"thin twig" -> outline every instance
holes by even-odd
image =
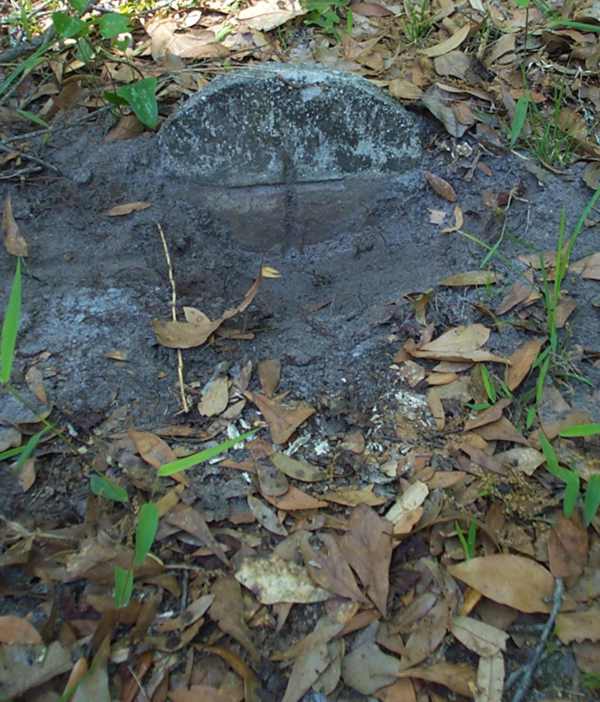
[[[47,169],[52,171],[59,175],[62,175],[61,171],[57,167],[46,161],[37,157],[22,151],[16,150],[11,148],[7,145],[0,141],[0,150],[6,153],[15,154],[24,159],[30,161],[46,168]]]
[[[71,122],[57,126],[52,125],[46,128],[6,138],[4,144],[20,141],[28,140],[35,137],[56,133],[79,126],[84,123],[89,121],[98,115],[112,109],[113,105],[105,105],[82,117]]]
[[[552,600],[552,608],[532,657],[528,664],[519,672],[520,681],[511,702],[522,702],[525,698],[530,688],[534,674],[538,666],[545,648],[548,639],[554,627],[557,616],[561,607],[564,590],[564,584],[562,578],[556,578]],[[507,682],[507,689],[516,683],[517,678]]]
[[[171,260],[165,236],[160,223],[157,223],[157,225],[161,239],[167,264],[170,284],[172,292],[171,301],[171,306],[172,320],[177,322],[176,311],[176,302],[177,302],[175,282]],[[189,408],[185,391],[184,378],[183,357],[181,349],[177,349],[178,369],[178,376],[181,400],[182,410],[187,413]]]

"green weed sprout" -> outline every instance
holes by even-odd
[[[477,522],[474,516],[470,521],[468,530],[466,536],[458,521],[455,524],[455,529],[465,555],[465,559],[469,560],[475,557],[475,552],[477,533]]]

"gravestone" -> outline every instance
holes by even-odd
[[[400,198],[415,189],[417,165],[421,155],[421,134],[416,118],[366,80],[350,74],[311,67],[282,64],[269,64],[238,71],[219,78],[187,101],[163,126],[158,137],[160,171],[179,198],[195,203],[248,248],[265,250],[276,244],[300,247],[347,233],[360,231],[380,203]]]

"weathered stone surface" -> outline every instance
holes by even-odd
[[[160,169],[180,197],[198,202],[234,236],[252,248],[265,249],[280,241],[286,245],[300,245],[333,237],[361,226],[372,207],[381,199],[388,200],[414,188],[414,169],[421,155],[420,129],[414,116],[361,77],[317,68],[274,64],[236,72],[216,80],[194,96],[163,125],[158,137]]]

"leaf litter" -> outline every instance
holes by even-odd
[[[303,442],[321,415],[318,406],[280,394],[281,361],[260,361],[256,386],[220,371],[197,394],[197,412],[214,423],[199,430],[201,442],[215,442],[240,418],[259,430],[268,450],[262,455],[247,445],[241,456],[204,464],[200,471],[240,472],[246,485],[237,488],[245,506],[204,509],[193,486],[179,474],[178,493],[157,477],[158,468],[194,451],[186,440],[165,441],[159,431],[131,430],[127,439],[115,437],[96,468],[126,488],[132,504],[90,495],[82,525],[30,525],[2,521],[3,567],[21,568],[53,588],[67,588],[73,596],[59,626],[50,601],[21,616],[0,616],[1,692],[13,698],[50,684],[56,694],[75,688],[74,699],[109,699],[111,684],[120,699],[136,699],[141,684],[148,699],[258,699],[261,665],[279,664],[288,681],[282,698],[290,702],[313,690],[328,695],[343,685],[380,699],[440,699],[439,686],[468,698],[500,700],[507,666],[522,640],[506,623],[526,612],[543,620],[550,610],[555,578],[566,578],[567,591],[555,624],[559,641],[574,648],[582,670],[598,673],[598,555],[597,521],[586,527],[578,516],[562,514],[563,485],[541,468],[548,460],[522,414],[517,392],[530,383],[547,340],[540,333],[515,350],[486,351],[490,330],[479,324],[426,332],[404,341],[396,365],[411,390],[397,397],[386,428],[396,440],[373,447],[370,426],[363,442],[335,436],[333,454],[310,451]],[[407,8],[358,2],[349,40],[328,47],[332,66],[347,66],[354,41],[353,69],[385,88],[397,99],[425,106],[454,138],[473,130],[497,146],[523,92],[518,52],[530,58],[532,103],[549,106],[554,79],[543,70],[549,60],[595,67],[598,17],[573,4],[559,23],[530,7],[529,42],[520,41],[526,18],[518,6],[488,7],[473,0],[467,12],[454,2],[432,6],[431,26],[424,42],[407,43],[403,27]],[[194,18],[190,7],[137,24],[132,39],[144,51],[133,55],[130,68],[146,75],[174,66],[163,76],[166,102],[205,86],[212,73],[233,62],[265,59],[288,50],[280,35],[267,34],[308,13],[300,3],[262,1],[245,6],[210,3]],[[155,321],[154,328],[159,344],[179,350],[209,344],[226,331],[223,324],[249,308],[267,271],[263,269],[241,303],[213,320],[196,307],[184,309],[185,321]],[[599,474],[597,441],[567,438],[569,453],[556,438],[573,411],[555,388],[539,397],[541,425],[566,465],[576,466],[586,483]],[[113,567],[127,568],[133,559],[134,518],[149,495],[159,497],[160,520],[153,551],[136,570],[132,606],[113,607]],[[540,256],[521,261],[530,267],[493,312],[499,316],[517,312],[523,322],[535,320]],[[293,631],[296,640],[284,655],[262,647],[265,634],[295,617],[314,617]],[[11,256],[27,256],[28,248],[8,199],[3,206],[4,247]],[[495,385],[503,381],[514,397],[491,400],[478,386],[472,367],[495,367]],[[440,281],[451,287],[486,286],[500,282],[493,271],[475,269]],[[428,185],[448,204],[460,201],[459,184],[427,172]],[[578,125],[575,149],[579,158],[598,158],[598,148],[585,121]],[[570,264],[572,274],[598,281],[598,252]],[[72,47],[55,56],[56,95],[47,94],[49,112],[65,82],[60,66],[74,61]],[[397,440],[405,452],[420,443],[431,448],[429,461],[399,460]],[[141,123],[127,114],[109,138],[138,135]],[[113,206],[105,215],[123,217],[152,205],[142,201]],[[572,93],[562,120],[578,121],[585,109]],[[479,664],[439,659],[466,646]],[[109,66],[103,79],[128,84],[132,73]],[[559,301],[559,325],[574,311],[574,301],[565,296]],[[464,226],[462,207],[455,205],[454,224],[440,231],[450,235]],[[574,87],[593,100],[595,86],[576,76]],[[556,275],[556,253],[542,258],[550,281]],[[491,406],[456,414],[456,402]],[[449,214],[444,210],[431,210],[433,223],[442,225]],[[491,205],[508,206],[511,195],[497,193]],[[427,377],[429,411],[418,393]],[[588,165],[583,180],[595,188],[597,181]],[[308,49],[311,58],[319,58],[318,41]],[[476,526],[473,544],[465,535],[471,523]],[[85,658],[78,657],[82,644],[92,641]],[[484,22],[489,22],[493,41],[487,43]],[[20,445],[8,437],[4,451]],[[207,61],[201,68],[185,61]]]

